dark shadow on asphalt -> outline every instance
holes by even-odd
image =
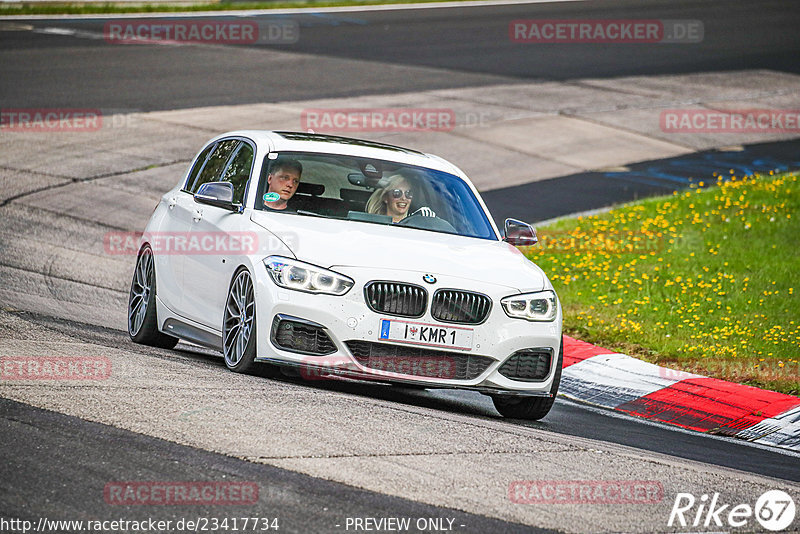
[[[643,162],[629,165],[626,170],[584,172],[567,176],[532,182],[516,186],[482,192],[481,195],[499,227],[503,228],[503,221],[509,217],[534,222],[602,208],[685,189],[702,181],[707,184],[716,181],[714,173],[728,177],[734,175],[738,178],[758,172],[767,173],[772,170],[783,171],[800,169],[800,139],[747,145],[734,150],[708,150],[681,156]]]

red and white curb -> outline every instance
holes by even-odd
[[[800,451],[800,398],[784,394],[689,373],[671,370],[565,336],[563,372],[559,392],[568,398],[692,430],[734,437],[757,443]]]

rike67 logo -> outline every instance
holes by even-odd
[[[753,517],[767,531],[781,531],[790,527],[794,522],[796,510],[794,501],[788,493],[780,490],[770,490],[761,495],[756,501],[754,507],[747,503],[736,504],[724,503],[720,498],[719,493],[703,494],[699,499],[689,493],[678,493],[669,517],[668,526],[693,527],[703,528],[714,527],[723,527],[744,528],[749,531],[756,527],[752,522]]]

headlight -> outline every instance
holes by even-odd
[[[320,267],[296,260],[277,256],[270,256],[263,261],[273,281],[279,286],[289,289],[313,293],[320,293],[336,295],[344,295],[354,285],[354,281],[348,277]]]
[[[540,292],[523,294],[506,297],[500,301],[505,312],[509,317],[525,319],[531,321],[551,321],[555,320],[557,313],[557,297],[554,291],[550,290]]]

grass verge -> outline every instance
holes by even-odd
[[[83,4],[79,2],[67,3],[31,3],[21,2],[0,6],[0,16],[24,15],[101,14],[128,13],[161,13],[248,10],[333,7],[417,3],[427,3],[433,0],[308,0],[282,1],[278,0],[273,2],[209,2],[193,4],[186,4],[144,3],[136,5],[113,3],[89,3]],[[438,1],[456,1],[454,0],[434,0]]]
[[[798,299],[800,264],[800,174],[776,174],[742,177],[717,178],[712,186],[701,183],[686,192],[630,204],[596,216],[564,220],[538,229],[541,242],[526,254],[549,274],[563,305],[565,333],[667,367],[800,396],[800,303]]]

